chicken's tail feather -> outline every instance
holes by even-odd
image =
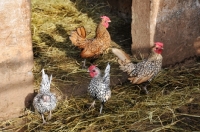
[[[49,77],[44,71],[44,69],[42,69],[42,79],[40,87],[40,91],[49,91],[50,90],[50,86],[52,79],[52,75]]]
[[[108,63],[104,72],[104,78],[103,76],[104,82],[105,83],[106,83],[108,87],[110,83],[110,64]]]
[[[125,53],[125,52],[121,50],[116,48],[112,48],[112,51],[119,59],[120,60],[122,61],[120,62],[127,63],[131,62],[129,55]]]
[[[86,38],[86,32],[84,27],[83,26],[76,29],[76,30],[79,36],[83,38]]]
[[[80,48],[84,48],[86,46],[87,42],[86,36],[86,32],[84,27],[80,27],[78,28],[74,31],[72,31],[70,36],[69,39],[71,40],[72,44],[79,47]]]
[[[119,49],[115,48],[112,48],[112,52],[119,58],[118,63],[121,65],[119,66],[121,70],[128,73],[128,74],[132,74],[130,73],[134,70],[132,69],[135,69],[135,64],[131,63],[131,60],[128,54],[127,54],[123,51]]]

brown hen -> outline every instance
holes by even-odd
[[[80,27],[78,28],[74,31],[72,31],[70,37],[69,37],[73,45],[74,45],[82,49],[81,56],[83,58],[97,57],[97,56],[101,54],[111,46],[111,38],[109,32],[108,33],[107,29],[109,26],[109,22],[111,22],[109,18],[110,17],[104,16],[101,17],[102,20],[98,26],[96,30],[96,34],[95,38],[91,39],[87,39],[86,36],[86,32],[84,27]],[[84,62],[84,68],[85,66],[85,60]]]

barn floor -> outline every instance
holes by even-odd
[[[81,65],[80,50],[72,45],[69,39],[69,32],[80,26],[85,26],[89,39],[95,35],[95,29],[101,15],[106,15],[110,17],[112,21],[108,30],[111,35],[113,47],[121,48],[130,54],[131,38],[130,23],[114,14],[111,15],[108,5],[97,0],[96,3],[85,0],[75,0],[71,1],[67,0],[52,0],[48,1],[42,0],[32,0],[32,31],[34,58],[35,92],[39,87],[41,79],[41,69],[44,68],[47,73],[53,75],[53,81],[51,87],[52,92],[56,93],[59,102],[57,107],[53,112],[53,118],[47,124],[43,125],[41,117],[34,110],[30,104],[21,117],[0,122],[0,130],[7,132],[17,131],[22,132],[49,131],[66,131],[73,132],[79,131],[83,132],[110,131],[118,132],[125,131],[135,132],[146,131],[150,131],[154,132],[161,131],[177,132],[184,131],[200,131],[200,91],[199,87],[200,75],[200,63],[198,59],[189,60],[181,64],[163,69],[160,73],[151,83],[148,87],[150,93],[146,95],[140,90],[140,86],[130,84],[127,80],[126,74],[122,73],[119,69],[115,56],[110,52],[99,57],[94,63],[98,65],[103,71],[108,61],[111,65],[111,80],[112,98],[106,103],[101,116],[99,112],[100,103],[98,101],[95,109],[88,109],[92,100],[87,94],[87,88],[90,78],[86,70],[81,69]],[[135,57],[132,61],[139,61]],[[87,65],[91,65],[88,61]]]

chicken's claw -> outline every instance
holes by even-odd
[[[95,100],[94,100],[89,108],[89,109],[94,108],[95,102]]]

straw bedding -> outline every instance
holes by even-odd
[[[88,110],[88,108],[92,100],[86,93],[87,86],[90,80],[87,71],[81,69],[81,65],[80,50],[72,45],[68,37],[71,31],[80,25],[86,28],[89,39],[95,35],[95,28],[100,20],[98,16],[105,15],[110,16],[112,22],[109,30],[111,37],[115,42],[112,42],[113,47],[119,47],[130,53],[130,25],[128,33],[125,29],[126,22],[117,16],[109,13],[109,8],[107,4],[100,1],[84,0],[68,1],[70,0],[32,0],[32,22],[31,26],[33,42],[34,60],[35,91],[38,90],[41,79],[41,69],[44,68],[48,74],[53,74],[53,81],[51,86],[52,92],[56,93],[59,100],[58,106],[53,112],[53,117],[47,124],[43,125],[41,118],[38,113],[33,111],[33,109],[26,109],[21,117],[0,122],[0,130],[5,131],[26,131],[30,132],[39,131],[70,131],[93,132],[100,131],[112,131],[116,132],[121,131],[150,131],[154,132],[161,131],[195,131],[200,130],[200,126],[198,122],[200,121],[200,111],[199,100],[200,91],[199,87],[200,75],[200,65],[197,61],[189,67],[182,65],[169,68],[164,68],[161,72],[151,83],[148,88],[150,93],[147,95],[140,93],[140,86],[131,84],[128,82],[117,83],[119,78],[126,80],[119,70],[116,59],[112,53],[105,54],[94,62],[103,70],[109,60],[111,68],[112,87],[112,98],[106,103],[102,114],[99,116],[99,108],[100,104],[98,101],[95,109]],[[71,93],[74,89],[77,95]]]

